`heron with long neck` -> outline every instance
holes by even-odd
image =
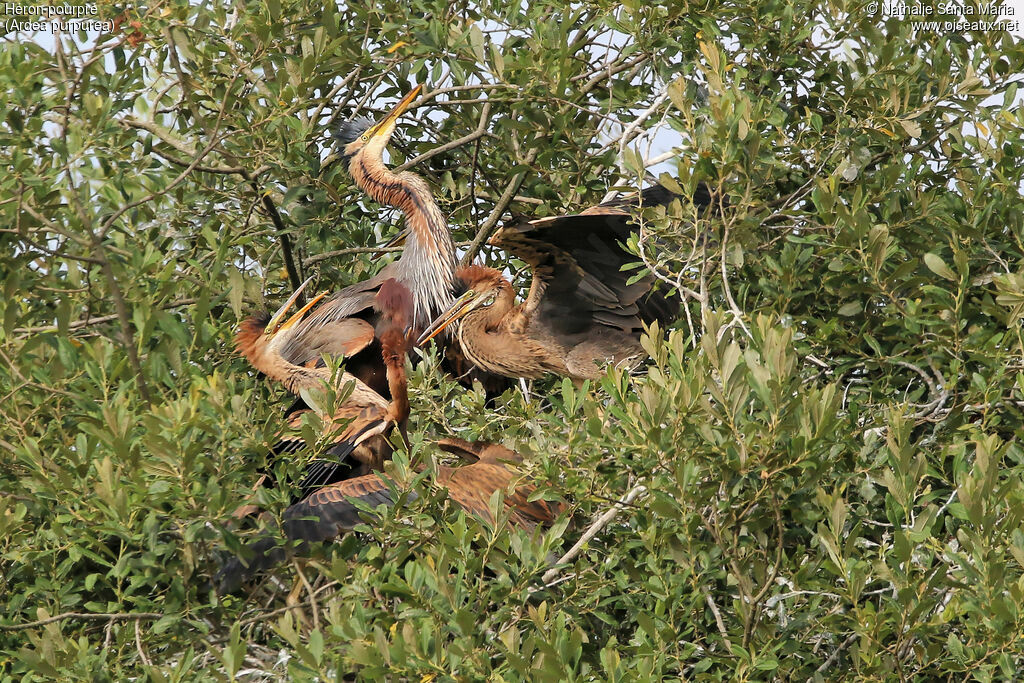
[[[517,305],[511,283],[497,269],[475,266],[460,268],[455,274],[464,293],[419,336],[420,345],[457,323],[454,333],[463,353],[476,366],[488,372],[511,378],[537,378],[549,373],[570,377],[578,382],[602,376],[605,364],[631,363],[645,354],[639,340],[645,325],[657,322],[663,326],[672,320],[679,305],[652,288],[655,279],[650,275],[637,279],[621,268],[637,258],[623,248],[636,226],[630,208],[671,203],[677,196],[660,186],[652,186],[631,200],[609,202],[573,215],[544,218],[505,226],[490,241],[512,252],[531,266],[533,275],[527,299]],[[706,188],[701,185],[692,201],[706,207],[711,200]]]
[[[236,346],[255,368],[303,399],[306,405],[324,418],[325,431],[331,435],[336,445],[331,450],[335,456],[350,456],[360,463],[357,474],[379,469],[392,450],[385,436],[396,424],[403,432],[408,410],[408,400],[404,370],[404,362],[409,344],[408,331],[413,312],[412,297],[408,289],[390,277],[380,285],[374,298],[373,308],[378,317],[376,330],[360,320],[357,332],[348,336],[347,353],[358,353],[375,340],[380,349],[391,399],[386,399],[352,374],[342,370],[335,378],[326,365],[301,365],[291,362],[281,354],[281,349],[287,346],[304,316],[324,295],[319,295],[290,317],[284,319],[309,281],[305,282],[272,316],[254,316],[244,321],[236,338]],[[325,471],[330,465],[323,463],[307,473],[301,488],[329,483],[331,472]],[[353,388],[346,398],[328,415],[324,399],[331,382],[339,392],[349,385]],[[288,420],[291,426],[301,422],[301,414],[296,413]]]
[[[446,220],[433,198],[427,184],[420,176],[407,171],[396,173],[383,164],[383,153],[395,129],[397,120],[421,92],[422,86],[417,86],[397,104],[389,114],[372,126],[364,118],[344,124],[334,137],[343,145],[342,154],[355,184],[372,198],[388,206],[397,208],[404,214],[407,234],[406,246],[400,257],[369,279],[343,289],[325,301],[300,322],[281,349],[282,356],[294,363],[303,365],[320,357],[322,353],[336,354],[339,348],[346,346],[349,329],[339,328],[338,323],[354,318],[365,320],[372,325],[375,318],[372,308],[373,298],[383,282],[393,279],[408,288],[412,297],[413,316],[410,324],[415,328],[424,328],[433,317],[450,306],[454,298],[456,260],[453,242]],[[386,392],[381,371],[380,358],[370,349],[369,358],[350,359],[346,368],[382,394]]]

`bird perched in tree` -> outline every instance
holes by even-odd
[[[666,324],[674,318],[680,306],[652,287],[655,279],[650,275],[630,283],[631,274],[621,268],[637,259],[623,248],[635,226],[630,208],[670,203],[676,196],[659,185],[644,190],[637,198],[600,205],[575,215],[543,218],[504,227],[490,241],[520,257],[532,267],[533,276],[527,299],[517,306],[512,284],[496,269],[473,265],[455,272],[464,293],[424,331],[418,341],[423,344],[459,320],[455,337],[468,360],[486,371],[507,377],[536,378],[550,372],[580,380],[600,378],[605,363],[619,363],[644,355],[638,340],[645,324]],[[708,192],[702,185],[693,202],[705,206],[711,202]]]
[[[370,333],[375,323],[374,299],[381,284],[393,278],[411,292],[413,313],[409,324],[420,329],[435,315],[449,306],[454,298],[456,260],[454,247],[446,219],[435,202],[425,181],[412,172],[394,173],[383,164],[383,152],[395,129],[396,121],[421,92],[422,86],[417,86],[397,104],[393,110],[376,124],[361,118],[344,124],[334,135],[342,147],[342,157],[356,185],[376,201],[399,209],[404,214],[408,235],[405,249],[399,258],[365,281],[346,287],[326,300],[301,321],[280,350],[282,357],[297,365],[304,365],[320,358],[322,354],[346,356],[346,369],[384,397],[388,394],[383,367],[377,344],[366,345],[361,352],[351,352],[351,340]]]
[[[396,424],[404,434],[409,405],[403,369],[409,343],[409,327],[413,312],[412,296],[408,289],[392,278],[379,285],[373,305],[377,320],[376,330],[363,321],[350,321],[367,328],[347,336],[343,351],[354,355],[376,340],[381,352],[391,399],[387,400],[349,372],[341,372],[334,378],[330,368],[323,364],[297,365],[282,357],[281,348],[286,346],[302,318],[324,295],[319,295],[285,321],[285,317],[309,281],[303,284],[275,314],[254,316],[243,322],[236,338],[236,347],[255,368],[303,399],[306,405],[322,415],[325,433],[335,442],[325,455],[332,459],[315,461],[308,466],[300,486],[302,498],[316,488],[337,481],[339,477],[363,474],[380,469],[393,450],[386,436]],[[325,406],[326,392],[332,381],[339,394],[351,385],[351,392],[328,415]],[[285,437],[274,447],[275,454],[290,452],[304,443],[296,437]],[[303,411],[293,413],[287,421],[290,428],[301,426]],[[354,467],[344,462],[349,456],[359,464]],[[251,507],[245,507],[243,513],[252,512]]]
[[[496,522],[490,511],[489,500],[496,491],[505,491],[502,516],[512,527],[531,530],[540,525],[550,525],[564,508],[560,503],[529,499],[536,488],[512,468],[522,462],[522,455],[500,445],[482,442],[471,443],[458,439],[443,439],[437,442],[442,449],[476,462],[460,467],[438,466],[434,485],[446,490],[450,500],[464,510],[492,524]],[[300,543],[297,549],[301,553],[308,543],[332,540],[351,530],[362,521],[355,501],[372,508],[396,505],[387,477],[380,474],[370,474],[335,483],[317,490],[285,511],[281,530],[287,540]],[[235,558],[227,562],[217,574],[216,583],[220,594],[232,593],[257,573],[283,561],[289,553],[273,535],[268,534],[248,545],[246,553],[248,559]],[[415,492],[408,492],[410,499],[415,499]]]

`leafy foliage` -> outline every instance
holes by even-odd
[[[30,40],[12,32],[0,44],[0,225],[2,276],[0,483],[0,675],[4,680],[265,678],[576,679],[731,678],[1009,679],[1024,667],[1024,466],[1019,438],[1024,387],[1023,119],[1018,92],[1024,49],[1005,32],[940,33],[857,2],[724,4],[409,2],[347,4],[270,0],[242,6],[177,3],[129,7],[115,33]],[[647,335],[648,372],[631,378],[618,371],[580,390],[556,378],[534,383],[532,401],[510,392],[493,406],[440,375],[431,357],[413,370],[413,445],[398,455],[391,474],[420,495],[305,562],[282,568],[250,597],[215,598],[206,584],[221,552],[239,547],[229,515],[247,495],[279,427],[281,397],[231,353],[232,330],[244,312],[279,299],[309,273],[332,289],[362,279],[379,268],[370,248],[398,219],[358,196],[331,150],[327,130],[337,119],[372,112],[423,81],[429,95],[391,149],[393,167],[411,161],[431,181],[460,241],[507,213],[543,215],[595,204],[612,185],[638,187],[666,139],[673,147],[663,181],[692,191],[701,181],[717,192],[717,211],[701,216],[687,203],[648,212],[632,245],[640,270],[653,272],[686,301],[678,325]],[[458,513],[409,464],[438,458],[432,439],[448,434],[503,441],[530,454],[531,475],[571,502],[572,514],[537,538],[494,528]],[[594,520],[639,485],[645,489],[564,566],[544,574]],[[260,501],[280,512],[288,491],[276,491]],[[315,452],[316,424],[304,431]]]

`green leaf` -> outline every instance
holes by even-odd
[[[923,255],[923,259],[926,265],[931,271],[947,280],[954,281],[958,280],[956,275],[945,263],[940,257],[930,252]]]
[[[838,315],[849,317],[859,314],[863,310],[862,303],[854,301],[856,302],[848,302],[839,307],[837,311]]]

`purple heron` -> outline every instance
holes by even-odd
[[[413,314],[412,293],[395,279],[387,279],[380,285],[374,298],[373,308],[377,315],[376,330],[363,321],[350,321],[369,328],[348,336],[346,352],[357,353],[376,340],[385,367],[390,399],[386,399],[353,375],[343,371],[333,378],[331,369],[323,364],[297,365],[282,357],[280,349],[287,345],[303,317],[324,295],[319,295],[286,320],[285,317],[309,281],[303,284],[275,314],[254,316],[243,322],[236,338],[236,346],[255,368],[284,386],[324,419],[324,434],[332,439],[333,444],[326,454],[329,459],[314,461],[308,465],[299,486],[303,497],[315,488],[337,481],[339,477],[365,474],[379,469],[393,450],[386,436],[396,424],[404,436],[408,405],[404,366],[409,344],[409,324]],[[325,391],[332,382],[339,392],[351,385],[351,393],[327,415],[324,405]],[[299,450],[304,442],[297,436],[285,436],[272,448],[275,455]],[[287,424],[292,433],[302,424],[303,410],[288,415]],[[247,505],[240,509],[236,516],[244,516],[254,511],[253,506]],[[269,484],[264,475],[256,487]]]
[[[634,199],[603,204],[574,215],[543,218],[504,227],[490,241],[528,262],[532,269],[532,280],[526,300],[516,305],[513,285],[496,269],[473,265],[459,269],[455,274],[464,293],[423,332],[418,341],[424,343],[458,321],[455,336],[465,356],[479,368],[504,377],[535,378],[551,373],[579,380],[600,378],[603,364],[627,362],[644,354],[639,342],[644,325],[657,321],[663,326],[673,319],[680,306],[652,287],[654,279],[651,275],[630,283],[631,274],[621,268],[636,259],[623,248],[635,226],[629,210],[634,207],[670,203],[677,196],[660,186],[651,186]],[[710,204],[709,192],[702,185],[693,200],[700,206]]]

